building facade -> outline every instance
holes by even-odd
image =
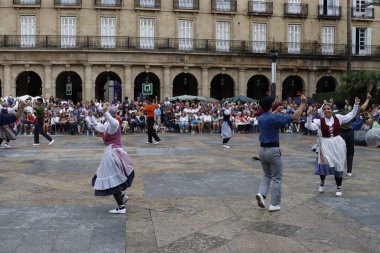
[[[218,98],[244,95],[257,99],[269,94],[273,82],[276,95],[284,99],[302,93],[310,97],[314,93],[334,91],[340,84],[349,62],[352,70],[379,70],[380,50],[380,35],[373,31],[379,30],[379,7],[369,6],[369,0],[208,0],[3,0],[0,3],[0,73],[1,96],[24,95],[66,98],[76,101],[97,99],[110,100],[116,96],[120,99],[125,96],[135,98],[144,95],[142,88],[151,86],[152,96],[159,99],[186,94]],[[272,57],[275,52],[277,56],[275,80],[272,80]]]

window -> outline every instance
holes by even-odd
[[[319,0],[319,5],[322,7],[318,10],[320,10],[320,15],[338,16],[340,15],[339,10],[339,0]]]
[[[300,34],[300,30],[301,26],[299,25],[289,25],[288,28],[288,53],[300,53],[300,49],[301,45],[300,40],[301,42]]]
[[[229,11],[231,7],[231,5],[230,0],[216,0],[216,6],[217,10],[225,11]]]
[[[229,46],[230,40],[230,23],[228,22],[217,22],[216,25],[216,50],[219,51],[224,51],[228,52],[230,49],[230,44]]]
[[[115,37],[116,33],[115,31],[116,23],[116,19],[111,17],[102,17],[101,20],[101,44],[102,48],[115,48]]]
[[[288,13],[295,14],[300,14],[301,12],[301,0],[288,0]]]
[[[363,28],[353,27],[352,30],[352,53],[356,55],[370,55],[371,53],[371,37],[372,29],[370,28]]]
[[[367,7],[368,3],[372,3],[372,0],[353,0],[353,16],[356,17],[372,17],[372,13],[373,7],[368,6]]]
[[[322,27],[322,54],[333,54],[334,52],[334,45],[335,29],[334,27],[326,26],[327,27]]]
[[[20,4],[36,4],[36,0],[20,0]]]
[[[266,50],[266,40],[267,26],[266,24],[254,23],[253,26],[253,52],[265,52]]]
[[[61,0],[61,4],[76,4],[76,0]]]
[[[140,48],[145,49],[154,49],[154,19],[147,19],[143,18],[141,19],[140,20]]]
[[[253,3],[252,7],[254,12],[265,12],[266,10],[265,0],[255,0]]]
[[[116,0],[101,0],[101,4],[104,5],[116,5]]]
[[[179,0],[178,5],[179,3],[179,8],[188,9],[193,9],[193,0]]]
[[[61,17],[61,47],[64,48],[72,48],[76,47],[76,17]]]
[[[192,50],[193,48],[193,21],[189,20],[180,20],[179,23],[179,37],[178,35],[179,41],[179,49],[182,50]]]
[[[21,30],[20,28],[21,34],[21,47],[35,47],[35,16],[21,16],[20,18]]]
[[[140,0],[140,6],[143,7],[154,7],[155,5],[155,0]]]

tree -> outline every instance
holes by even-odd
[[[365,97],[367,93],[371,94],[373,98],[378,97],[375,99],[376,101],[379,99],[380,83],[380,71],[351,71],[346,73],[346,74],[342,76],[342,80],[343,84],[337,90],[348,92],[349,96],[354,96]]]

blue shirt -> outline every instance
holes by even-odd
[[[258,124],[260,131],[260,136],[259,138],[260,142],[267,143],[279,143],[279,131],[281,126],[288,124],[292,122],[292,115],[274,114],[271,112],[264,112],[258,119]]]

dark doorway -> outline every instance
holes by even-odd
[[[234,97],[234,82],[232,78],[229,75],[225,74],[218,74],[213,78],[211,82],[211,86],[210,97],[220,100],[230,97]]]
[[[122,102],[122,85],[120,77],[115,73],[113,72],[103,72],[97,76],[95,83],[95,99],[104,101],[113,102],[118,102],[116,101]]]
[[[265,76],[261,75],[255,75],[249,79],[247,86],[247,97],[253,98],[254,99],[259,100],[264,97],[269,95],[269,82],[267,78]]]
[[[334,92],[336,88],[336,80],[334,77],[328,76],[323,76],[317,83],[317,88],[316,93]]]
[[[136,78],[134,82],[134,99],[140,98],[140,100],[143,100],[149,98],[157,98],[158,101],[162,101],[160,99],[160,81],[159,79],[154,73],[150,72],[143,72],[145,73],[140,73]],[[142,88],[143,84],[147,84],[149,83],[153,84],[152,85],[152,95],[143,95],[142,92]]]
[[[290,97],[291,98],[293,98],[300,95],[302,92],[303,94],[303,83],[302,79],[298,76],[288,76],[283,83],[282,96],[282,100],[286,100]]]
[[[16,80],[16,96],[18,96],[29,95],[33,97],[42,95],[42,83],[41,79],[38,74],[32,71],[25,71],[20,74],[19,75]]]
[[[56,96],[58,99],[65,100],[72,100],[74,103],[82,101],[82,80],[80,76],[75,72],[71,71],[66,71],[59,74],[56,80]]]
[[[174,78],[173,85],[173,96],[187,95],[191,95],[196,96],[198,95],[198,89],[197,91],[198,84],[196,79],[192,74],[186,73],[182,73],[178,75]]]

